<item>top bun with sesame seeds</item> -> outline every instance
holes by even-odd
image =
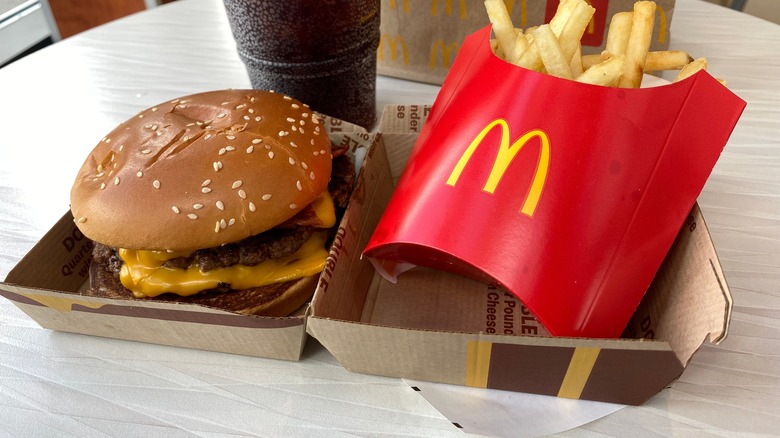
[[[79,171],[71,192],[71,209],[77,225],[87,238],[111,247],[150,250],[187,251],[232,243],[268,230],[293,217],[326,191],[331,173],[331,145],[319,118],[304,104],[281,94],[255,90],[223,90],[201,93],[175,99],[145,110],[121,124],[98,143]]]

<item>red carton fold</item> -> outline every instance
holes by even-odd
[[[363,253],[385,277],[393,281],[400,273],[417,265],[463,274],[504,288],[516,295],[555,336],[619,337],[640,301],[706,181],[746,104],[704,71],[677,83],[642,89],[609,88],[568,81],[514,66],[496,57],[489,47],[490,26],[467,37],[442,87],[387,208]]]

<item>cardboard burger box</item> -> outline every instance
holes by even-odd
[[[641,404],[680,377],[693,355],[705,341],[717,343],[726,337],[733,301],[700,209],[694,206],[644,298],[619,339],[549,337],[534,317],[514,296],[471,279],[436,270],[417,268],[400,275],[395,285],[382,278],[361,254],[386,206],[431,107],[420,105],[386,106],[380,128],[381,134],[367,154],[352,201],[343,219],[312,304],[307,331],[318,340],[350,371],[463,385],[628,404]]]
[[[11,301],[44,328],[61,331],[151,343],[277,359],[298,360],[306,341],[306,323],[308,304],[290,316],[281,318],[244,315],[193,304],[168,303],[151,300],[127,300],[91,297],[77,294],[79,290],[88,286],[92,246],[92,242],[81,234],[69,210],[9,273],[0,286],[0,294]],[[361,127],[329,117],[323,117],[332,142],[349,146],[349,153],[354,155],[370,144],[372,137]]]

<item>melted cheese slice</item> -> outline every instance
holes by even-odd
[[[123,285],[132,292],[136,298],[154,297],[169,292],[184,296],[189,296],[204,290],[214,288],[221,284],[229,284],[231,288],[239,290],[298,279],[318,274],[323,270],[328,254],[324,247],[326,238],[326,232],[317,232],[294,253],[280,259],[269,259],[255,266],[238,265],[201,272],[198,268],[180,269],[162,266],[169,259],[189,256],[188,252],[177,252],[119,249],[118,253],[124,262],[120,272],[120,279]],[[321,228],[329,228],[335,225],[336,220],[334,204],[328,193],[318,198],[312,203],[312,207],[322,223]]]

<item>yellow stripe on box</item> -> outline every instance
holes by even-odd
[[[594,347],[577,347],[574,351],[566,373],[558,393],[558,397],[579,399],[590,375],[601,349]]]
[[[97,309],[103,306],[103,303],[94,302],[71,299],[70,297],[63,297],[51,296],[36,294],[28,294],[23,293],[20,294],[45,306],[60,312],[70,312],[75,304],[94,309]]]
[[[468,341],[467,346],[466,381],[465,386],[486,388],[487,387],[491,356],[492,342],[478,341]]]

